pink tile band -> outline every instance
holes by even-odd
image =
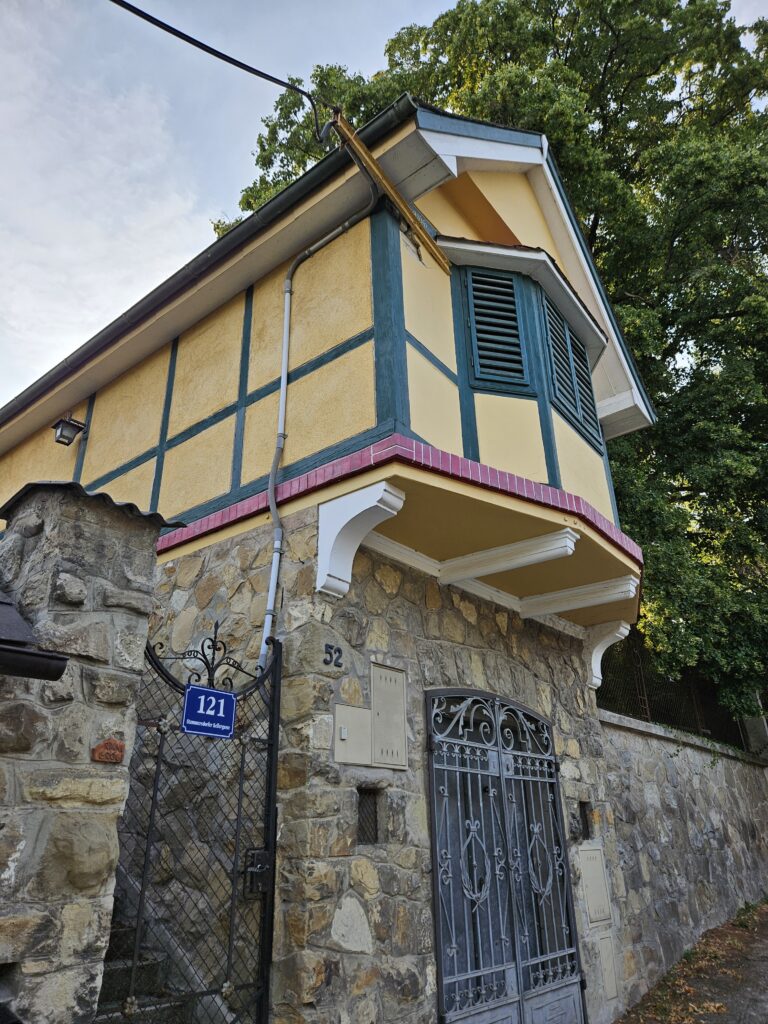
[[[434,473],[463,480],[480,487],[516,497],[534,504],[572,514],[590,526],[640,565],[644,563],[641,547],[581,497],[441,450],[398,434],[393,434],[361,450],[342,457],[278,485],[277,500],[279,504],[321,488],[329,484],[391,462],[410,464]],[[268,508],[266,490],[162,536],[157,543],[157,552],[163,552],[264,511]]]

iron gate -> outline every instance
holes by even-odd
[[[558,772],[549,723],[526,710],[492,694],[440,690],[427,694],[429,736],[436,931],[438,949],[440,1020],[482,1024],[583,1024],[581,973],[573,915],[565,838],[559,800]]]
[[[281,645],[273,641],[270,662],[264,673],[254,676],[228,655],[215,624],[213,636],[179,657],[161,660],[157,649],[147,648],[146,669],[138,702],[138,728],[130,769],[131,782],[128,800],[119,825],[120,853],[111,936],[96,1021],[148,1021],[159,1024],[267,1024],[274,896],[275,798],[281,664]],[[232,738],[212,738],[181,732],[184,685],[164,666],[163,660],[185,662],[189,683],[234,691],[237,677],[247,681],[237,692],[235,729]]]

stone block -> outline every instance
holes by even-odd
[[[381,888],[378,871],[375,865],[368,857],[352,857],[350,865],[350,881],[352,886],[364,899],[369,900],[379,895]]]
[[[86,666],[83,670],[83,678],[85,685],[85,693],[88,700],[107,705],[126,706],[132,704],[135,699],[141,677],[136,673],[111,669]]]
[[[334,914],[330,935],[332,943],[338,948],[349,952],[366,953],[373,953],[373,939],[369,922],[364,906],[355,895],[349,893],[343,897]]]
[[[138,628],[121,627],[113,630],[113,663],[118,668],[138,673],[142,671],[144,664],[145,650],[147,639],[147,632],[146,627]]]
[[[128,781],[125,773],[116,774],[112,771],[102,769],[98,771],[85,771],[62,767],[29,771],[20,780],[21,799],[27,802],[44,802],[63,807],[72,807],[88,804],[99,806],[122,803],[127,793]]]
[[[50,956],[55,954],[59,947],[61,927],[57,914],[58,908],[4,902],[0,909],[0,961],[4,964],[18,963],[30,956]]]
[[[42,974],[30,975],[23,979],[14,1006],[15,1011],[26,1024],[83,1024],[92,1019],[97,1003],[103,969],[102,961],[98,960]]]
[[[374,570],[374,577],[389,598],[396,596],[400,589],[403,578],[403,573],[396,567],[388,563],[381,563],[376,566]]]
[[[381,965],[382,984],[379,990],[386,1019],[395,1021],[402,1019],[405,1007],[409,1006],[422,996],[426,980],[425,974],[418,959],[409,957],[386,958]]]
[[[116,815],[96,815],[78,811],[62,811],[53,816],[46,836],[38,870],[28,886],[32,897],[42,899],[60,899],[69,895],[101,895],[113,878],[119,852],[116,831]]]
[[[65,622],[49,621],[40,621],[36,624],[40,645],[63,654],[88,660],[106,663],[110,660],[111,623],[103,621],[85,621],[83,615]]]
[[[203,566],[203,559],[198,555],[190,555],[180,558],[177,562],[169,564],[175,567],[175,587],[184,590],[188,590],[198,577]],[[248,568],[249,564],[241,565],[242,570]],[[248,551],[244,546],[241,551]]]
[[[67,763],[86,762],[90,761],[90,740],[91,722],[84,705],[72,702],[58,709],[51,716],[53,732],[52,752],[54,759]]]
[[[51,735],[51,722],[48,715],[42,710],[27,702],[1,702],[0,707],[0,754],[29,753],[48,741]]]
[[[109,584],[105,584],[101,592],[101,602],[105,608],[114,608],[134,612],[144,618],[148,617],[153,611],[153,599],[152,594],[141,590],[119,588]]]
[[[190,648],[199,613],[197,607],[187,607],[178,614],[172,628],[170,648],[178,654]]]
[[[301,752],[283,751],[278,756],[277,786],[281,790],[292,789],[307,784],[310,760],[307,754]]]
[[[81,606],[85,604],[88,594],[87,583],[83,579],[66,572],[59,572],[54,587],[54,598],[63,604],[75,606]]]
[[[295,676],[284,681],[281,696],[281,719],[285,722],[291,722],[309,715],[316,710],[330,710],[333,693],[333,689],[329,681],[321,677],[313,676]]]
[[[62,676],[59,680],[43,682],[40,687],[40,699],[44,705],[55,707],[81,698],[82,692],[81,684],[82,676],[82,667],[74,661],[69,661]]]

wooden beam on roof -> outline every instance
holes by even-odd
[[[409,228],[415,242],[426,250],[445,273],[451,275],[451,262],[424,227],[422,223],[379,165],[372,154],[340,111],[335,110],[333,118],[333,124],[343,142],[356,156],[367,172],[376,183],[381,191],[392,203]]]
[[[520,614],[522,619],[548,614],[561,614],[568,611],[633,599],[637,596],[639,584],[639,578],[630,575],[601,582],[522,598],[520,602]]]
[[[580,534],[569,528],[560,530],[507,545],[480,551],[443,561],[439,565],[438,578],[442,584],[457,583],[469,579],[482,577],[569,556],[573,553]]]

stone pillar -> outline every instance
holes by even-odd
[[[156,540],[163,521],[158,515],[144,516],[132,506],[117,506],[106,496],[89,496],[75,484],[38,484],[24,489],[6,506],[7,530],[0,543],[0,587],[8,593],[36,633],[40,646],[69,656],[63,677],[55,683],[0,675],[0,960],[5,1000],[25,1024],[67,1024],[91,1021],[98,997],[104,952],[108,943],[118,845],[116,825],[128,792],[128,767],[135,729],[134,696],[140,681],[152,595]]]

